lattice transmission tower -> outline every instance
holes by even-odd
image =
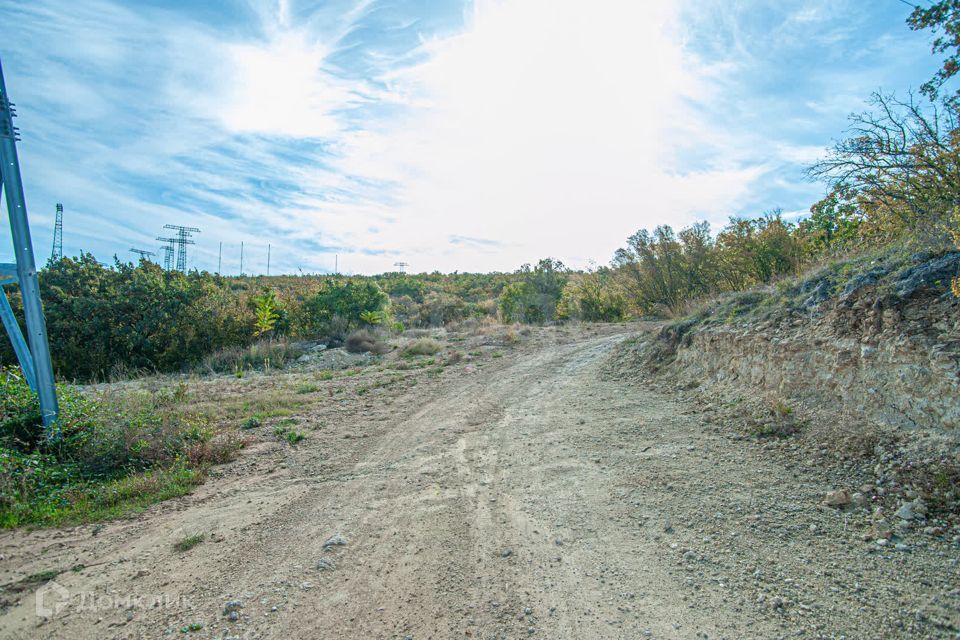
[[[62,243],[62,236],[63,226],[62,222],[63,210],[63,206],[60,202],[56,204],[55,225],[51,258],[52,261],[56,261],[62,258],[63,254]]]
[[[196,244],[194,241],[189,239],[193,233],[199,233],[200,229],[193,227],[189,227],[167,224],[163,228],[177,231],[175,242],[177,248],[176,263],[176,269],[182,272],[186,272],[186,267],[187,263],[186,256],[186,245],[191,244]]]
[[[405,268],[410,265],[409,264],[401,261],[402,262],[398,262],[394,263],[394,266],[398,268],[398,272],[402,274],[405,273]]]
[[[16,144],[19,139],[18,130],[13,124],[15,109],[7,94],[2,68],[0,66],[0,178],[10,224],[15,263],[0,264],[0,285],[13,284],[18,285],[27,334],[25,338],[8,299],[0,286],[0,316],[29,386],[38,395],[40,412],[46,431],[46,442],[58,442],[62,434],[56,426],[59,411],[48,339],[40,294],[34,251],[30,231]]]
[[[135,248],[130,248],[129,251],[136,254],[140,256],[140,258],[145,260],[150,261],[150,258],[156,255],[156,253],[151,251]]]
[[[172,270],[173,267],[175,251],[174,246],[177,242],[177,238],[173,238],[157,237],[156,240],[168,243],[160,247],[164,255],[163,264],[164,270],[168,271]]]

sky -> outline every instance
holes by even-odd
[[[803,170],[843,133],[847,120],[876,89],[903,95],[926,81],[938,66],[925,33],[910,32],[904,22],[911,8],[899,0],[206,0],[5,0],[0,3],[0,54],[9,95],[17,103],[22,140],[18,145],[36,255],[49,256],[56,202],[64,203],[63,253],[91,252],[102,262],[134,260],[130,247],[159,252],[165,223],[201,228],[188,250],[187,266],[231,275],[243,272],[259,274],[276,273],[381,273],[408,262],[408,272],[511,271],[550,255],[576,269],[606,264],[631,233],[665,223],[677,228],[705,219],[718,229],[732,216],[755,216],[776,208],[797,217],[824,194],[826,186],[805,180]],[[12,261],[9,232],[4,225],[0,261]]]

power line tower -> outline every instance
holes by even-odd
[[[51,261],[56,261],[62,258],[63,254],[62,247],[62,226],[63,206],[60,202],[56,204],[55,224]]]
[[[189,227],[167,224],[163,228],[178,231],[175,242],[177,247],[176,266],[177,271],[186,272],[186,245],[191,244],[196,244],[193,240],[189,240],[193,233],[199,233],[200,229],[193,227]]]
[[[34,251],[32,243],[16,145],[19,139],[18,130],[13,124],[13,118],[16,114],[7,94],[2,69],[0,65],[0,184],[4,193],[11,231],[11,236],[16,263],[0,265],[0,285],[16,283],[19,287],[27,335],[25,339],[8,299],[0,286],[0,317],[10,339],[15,353],[30,387],[38,396],[41,417],[49,439],[56,441],[61,435],[56,426],[59,410],[49,346],[38,281]]]
[[[405,273],[405,268],[410,265],[409,264],[401,261],[402,262],[398,262],[394,263],[394,266],[398,268],[398,272],[402,274]]]
[[[164,270],[168,271],[172,270],[173,266],[175,252],[174,248],[174,244],[178,241],[177,238],[173,238],[157,237],[156,240],[164,242],[168,244],[162,246],[161,249],[164,254]]]
[[[145,260],[150,261],[150,258],[156,255],[155,252],[145,250],[136,248],[130,248],[129,251],[136,254],[140,256],[141,259]]]

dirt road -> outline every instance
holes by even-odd
[[[796,473],[752,441],[736,440],[691,411],[686,400],[603,377],[602,364],[624,335],[597,335],[508,356],[481,371],[413,389],[380,406],[365,406],[295,448],[258,447],[189,497],[167,502],[130,521],[58,531],[6,532],[0,535],[4,581],[52,566],[85,566],[55,578],[66,592],[47,594],[46,606],[67,605],[39,619],[32,589],[0,616],[3,637],[16,638],[485,638],[814,638],[953,637],[957,613],[957,552],[919,546],[907,552],[879,551],[846,527],[845,516],[818,504],[832,483],[829,473]],[[171,543],[195,531],[207,534],[203,542],[186,552],[173,551]]]

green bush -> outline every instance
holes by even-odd
[[[368,280],[347,280],[332,279],[323,281],[318,292],[304,302],[304,322],[307,328],[319,335],[325,335],[343,339],[350,330],[358,327],[375,314],[381,323],[385,319],[389,304],[389,298],[376,283]]]

